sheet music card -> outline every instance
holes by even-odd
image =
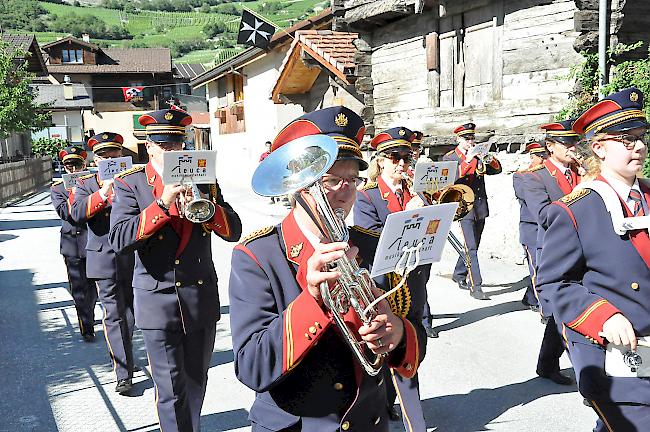
[[[128,169],[132,168],[132,160],[130,156],[126,156],[122,157],[99,160],[98,167],[99,178],[101,181],[113,179],[115,175],[116,175]]]
[[[375,255],[371,273],[373,277],[395,271],[397,265],[406,249],[422,244],[419,251],[420,256],[419,265],[429,264],[440,260],[447,237],[451,227],[458,203],[454,202],[428,206],[413,210],[407,210],[389,214],[381,234]]]
[[[85,170],[87,171],[81,171],[73,173],[66,173],[62,174],[63,184],[64,182],[64,187],[67,189],[71,189],[77,186],[77,179],[80,177],[90,174],[90,171]]]
[[[192,182],[196,184],[214,184],[216,179],[216,150],[199,150],[195,151],[167,151],[163,153],[163,169],[162,178],[163,184],[180,184]]]
[[[416,163],[415,170],[413,187],[415,192],[434,192],[440,190],[449,185],[455,183],[458,163],[455,161],[450,161],[430,162],[426,161]]]
[[[469,149],[466,156],[466,160],[469,162],[472,158],[476,156],[479,158],[484,158],[488,153],[492,143],[486,142],[482,143],[476,144]]]

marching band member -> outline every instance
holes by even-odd
[[[369,183],[358,193],[353,212],[355,226],[381,232],[390,213],[417,208],[423,206],[423,202],[417,195],[413,195],[404,176],[408,169],[411,157],[411,140],[417,138],[414,133],[403,127],[395,127],[382,132],[373,138],[370,144],[377,152],[369,167]],[[388,386],[388,411],[391,419],[398,419],[399,415],[394,408],[395,392],[399,393],[405,426],[409,430],[420,430],[425,428],[424,417],[419,396],[417,375],[410,380],[396,375],[395,383],[396,387]],[[427,302],[426,286],[430,272],[430,265],[418,267],[408,276],[406,286],[401,290],[408,290],[412,300],[411,309],[420,307],[420,314],[424,313]],[[431,326],[430,315],[422,318],[423,329],[429,337],[437,337],[437,333]],[[398,299],[401,294],[398,292],[393,296]]]
[[[109,244],[108,236],[113,194],[113,180],[100,181],[97,173],[78,178],[77,186],[70,195],[73,219],[78,223],[86,223],[88,228],[86,271],[88,277],[96,280],[99,298],[104,310],[103,324],[105,335],[117,380],[116,393],[125,394],[132,388],[132,379],[134,368],[134,361],[132,351],[132,336],[134,327],[132,282],[134,258],[132,254],[116,254]],[[103,159],[108,159],[122,156],[122,136],[110,131],[92,136],[87,143],[90,150],[94,152],[94,160],[98,162]]]
[[[545,145],[549,155],[542,164],[529,169],[527,175],[523,177],[523,198],[530,213],[536,218],[538,225],[536,247],[536,262],[539,262],[545,232],[548,226],[548,213],[551,203],[570,193],[580,180],[577,170],[573,164],[576,145],[579,139],[579,135],[571,129],[572,120],[568,120],[540,126],[546,132]],[[548,319],[540,349],[536,371],[539,376],[549,379],[561,385],[569,385],[573,383],[571,378],[560,373],[559,360],[565,349],[553,316],[553,305],[543,301],[539,306],[541,314]],[[534,289],[538,281],[533,279]]]
[[[638,337],[650,335],[650,293],[646,286],[650,278],[650,242],[647,228],[629,230],[621,235],[613,230],[613,217],[616,213],[630,217],[649,215],[650,185],[647,180],[637,178],[647,154],[646,130],[649,126],[643,112],[643,95],[639,89],[630,88],[606,97],[582,114],[572,125],[577,134],[585,134],[592,157],[590,175],[602,192],[595,185],[577,190],[549,206],[546,214],[547,228],[540,260],[538,288],[541,298],[552,305],[554,314],[563,331],[582,395],[590,401],[599,418],[595,431],[650,431],[650,381],[644,378],[612,376],[605,369],[606,345],[610,342],[635,351]]]
[[[189,200],[191,196],[178,197],[184,187],[180,185],[162,185],[163,152],[182,149],[186,126],[193,120],[190,115],[178,109],[149,112],[139,118],[139,123],[146,127],[147,140],[146,145],[150,160],[146,166],[125,171],[116,177],[110,236],[111,244],[118,252],[131,253],[135,250],[136,259],[134,280],[135,310],[136,323],[142,332],[156,390],[156,405],[161,430],[167,432],[195,432],[200,430],[200,413],[207,385],[207,374],[215,340],[216,323],[220,317],[217,281],[211,249],[211,232],[228,241],[238,241],[241,234],[241,224],[239,216],[224,200],[218,184],[211,187],[210,196],[216,210],[213,218],[204,223],[193,223],[179,215],[176,198]]]
[[[317,227],[304,208],[298,204],[279,225],[262,229],[251,234],[233,250],[230,283],[230,311],[236,374],[240,381],[258,393],[250,412],[253,431],[388,431],[385,376],[381,371],[374,378],[364,372],[339,332],[329,311],[324,308],[319,287],[322,282],[335,282],[340,274],[324,270],[325,265],[344,255],[349,244],[343,242],[323,244]],[[360,170],[366,169],[367,164],[362,158],[360,143],[365,130],[362,119],[348,108],[338,106],[315,111],[293,121],[281,131],[273,142],[272,151],[299,137],[318,134],[330,135],[340,145],[337,160],[321,180],[329,205],[349,213],[355,201]],[[415,376],[427,339],[419,329],[421,308],[399,304],[395,314],[385,300],[378,304],[380,313],[371,324],[358,327],[359,336],[373,352],[389,354],[383,367],[389,366],[398,374],[408,377]],[[378,236],[375,232],[357,227],[350,230],[351,242],[357,245],[364,266],[372,262]],[[346,315],[346,320],[361,325],[355,313]],[[307,201],[312,197],[304,190],[298,193]],[[357,249],[353,247],[346,254],[353,259]]]
[[[527,145],[524,151],[530,158],[530,164],[526,169],[513,173],[513,186],[516,198],[520,206],[519,236],[519,240],[523,248],[528,266],[531,279],[531,283],[527,288],[522,303],[536,312],[539,310],[538,301],[533,286],[536,270],[536,256],[537,228],[538,230],[537,218],[531,213],[526,204],[524,196],[523,177],[530,169],[542,164],[547,156],[546,149],[538,143],[534,142]]]
[[[460,220],[461,227],[466,247],[468,250],[471,263],[471,272],[467,269],[461,256],[457,261],[452,278],[461,289],[469,289],[472,297],[481,300],[489,300],[489,296],[482,291],[482,280],[478,258],[478,250],[486,219],[489,215],[488,201],[485,186],[484,175],[492,175],[501,173],[502,169],[499,161],[490,155],[489,160],[483,160],[476,156],[467,161],[468,150],[475,145],[475,133],[476,125],[472,123],[466,123],[454,129],[457,147],[443,156],[444,161],[458,161],[458,177],[457,184],[464,184],[471,187],[475,195],[475,199],[472,210]]]
[[[72,218],[69,200],[70,190],[65,188],[63,181],[56,181],[51,187],[51,201],[58,215],[62,221],[60,245],[60,253],[63,255],[67,271],[71,294],[73,298],[78,319],[81,336],[87,342],[94,342],[94,310],[97,297],[97,293],[94,281],[86,277],[86,258],[87,228],[85,223],[76,223]],[[69,146],[60,151],[59,155],[65,170],[69,174],[82,171],[86,168],[86,152],[79,146]]]

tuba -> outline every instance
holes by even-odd
[[[343,210],[331,208],[319,179],[335,163],[338,152],[338,145],[331,137],[323,135],[312,135],[293,140],[274,151],[258,165],[252,179],[253,190],[259,195],[270,197],[292,194],[296,200],[308,213],[326,239],[332,242],[347,242],[349,238],[348,230],[343,219]],[[366,269],[359,268],[358,263],[345,255],[328,266],[342,274],[333,288],[326,283],[321,284],[320,291],[325,306],[331,311],[334,321],[340,330],[344,339],[367,374],[373,376],[378,374],[385,358],[385,354],[377,355],[371,352],[359,338],[355,329],[351,329],[343,318],[351,307],[364,324],[369,324],[380,313],[373,303],[376,299],[372,291],[375,285]],[[315,209],[303,199],[299,192],[306,189],[315,202]]]

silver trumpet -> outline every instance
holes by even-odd
[[[343,209],[333,209],[327,200],[325,192],[320,182],[320,177],[335,163],[338,150],[336,142],[330,137],[323,135],[314,135],[299,138],[288,143],[273,152],[259,165],[252,178],[252,187],[257,194],[268,197],[292,194],[296,200],[307,212],[319,228],[324,237],[331,242],[348,242],[349,234],[343,218]],[[368,349],[365,342],[361,340],[356,329],[350,328],[343,318],[351,307],[364,324],[369,324],[379,313],[376,306],[369,307],[375,299],[372,289],[375,285],[366,269],[359,268],[358,263],[345,255],[329,265],[329,269],[339,271],[341,275],[333,288],[326,283],[321,284],[320,291],[324,304],[331,312],[336,323],[349,347],[367,374],[373,376],[378,374],[385,358],[385,354],[376,355]],[[314,208],[302,198],[299,192],[306,189],[315,202]]]
[[[177,201],[177,205],[180,217],[184,217],[193,223],[203,223],[209,221],[215,215],[215,206],[213,202],[208,199],[202,198],[197,185],[190,180],[189,182],[183,184],[184,188],[179,194]],[[191,201],[187,202],[186,197],[189,192],[191,195]]]

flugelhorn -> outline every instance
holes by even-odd
[[[305,209],[327,240],[333,242],[348,242],[349,234],[343,218],[343,209],[333,209],[327,200],[325,192],[319,180],[336,161],[339,146],[331,137],[323,135],[313,135],[295,139],[275,150],[259,164],[252,178],[252,187],[257,194],[269,197],[293,194],[297,202]],[[345,255],[331,263],[330,268],[340,272],[341,276],[332,288],[326,283],[321,284],[320,291],[325,306],[331,311],[334,321],[340,330],[344,339],[367,374],[373,376],[379,374],[386,354],[373,354],[359,337],[357,329],[350,328],[343,318],[351,307],[365,325],[370,324],[379,313],[377,307],[370,304],[376,299],[372,291],[375,286],[367,270],[360,268],[355,260],[351,260]],[[305,201],[299,193],[305,189],[314,200],[315,208]]]
[[[180,217],[184,217],[193,223],[203,223],[209,221],[214,216],[216,208],[213,202],[208,199],[202,198],[198,186],[190,180],[189,182],[183,184],[184,188],[179,194],[177,202]],[[191,201],[187,202],[187,193],[191,194]]]

